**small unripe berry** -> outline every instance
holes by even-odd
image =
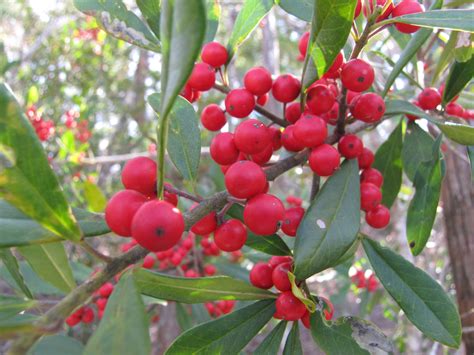
[[[216,104],[210,104],[204,108],[201,114],[201,122],[203,126],[207,129],[211,131],[219,131],[227,122],[224,111]]]
[[[225,105],[227,113],[234,117],[239,118],[243,118],[249,115],[253,110],[255,106],[255,98],[251,92],[246,89],[235,89],[230,91],[227,95],[225,99]]]
[[[396,5],[392,12],[392,17],[394,18],[405,15],[410,14],[424,12],[424,7],[415,0],[403,0]],[[414,33],[421,27],[417,26],[403,23],[395,23],[395,26],[398,31],[404,33]]]
[[[357,157],[361,155],[363,151],[363,144],[360,138],[355,135],[351,134],[347,134],[340,139],[338,143],[338,150],[342,156],[348,159],[352,159]]]
[[[300,92],[301,86],[300,81],[291,75],[287,74],[278,76],[273,83],[272,90],[272,94],[277,101],[285,103],[291,102],[295,100],[298,96]]]
[[[374,80],[375,73],[373,67],[368,63],[360,59],[353,59],[348,62],[342,67],[341,76],[341,80],[344,86],[348,89],[357,92],[361,92],[367,90],[372,84]]]
[[[271,266],[266,263],[262,262],[257,262],[254,266],[250,272],[249,276],[251,284],[258,288],[267,289],[271,288],[273,286],[272,275],[273,270]]]
[[[214,240],[217,246],[222,250],[227,252],[231,252],[236,251],[241,249],[245,243],[247,238],[247,231],[245,225],[240,221],[236,219],[231,219],[226,221],[221,225],[217,229],[214,234]]]
[[[417,99],[419,106],[420,107],[424,110],[434,110],[437,106],[441,104],[442,99],[440,94],[436,88],[426,88],[418,95]]]
[[[203,48],[201,53],[201,57],[202,61],[210,65],[215,68],[219,68],[226,63],[228,56],[227,50],[224,46],[217,42],[208,42]]]
[[[244,79],[244,84],[246,89],[256,96],[260,96],[266,94],[271,90],[272,86],[272,80],[270,72],[266,69],[262,67],[256,67],[251,69],[245,74]]]
[[[382,194],[379,187],[371,183],[363,182],[360,186],[361,209],[367,212],[373,209],[379,205],[382,199]]]
[[[320,176],[330,176],[339,168],[340,164],[340,155],[336,148],[328,144],[323,144],[313,149],[309,157],[309,163],[311,170]]]
[[[388,225],[390,221],[390,212],[388,208],[382,205],[378,205],[378,206],[366,213],[366,221],[371,227],[379,229],[385,228]]]
[[[138,157],[127,161],[122,170],[121,177],[124,188],[137,191],[145,195],[151,195],[155,193],[156,189],[156,180],[157,166],[154,160],[147,157]]]
[[[333,106],[336,100],[335,96],[328,86],[319,84],[309,89],[306,103],[310,112],[316,115],[319,115],[328,112]]]
[[[239,152],[235,144],[234,139],[234,134],[227,132],[216,134],[216,136],[212,139],[210,146],[210,154],[213,160],[217,163],[221,165],[229,165],[235,162],[239,156]]]
[[[290,321],[294,321],[298,320],[303,317],[307,309],[303,303],[297,298],[293,295],[291,291],[287,291],[280,294],[277,299],[275,303],[277,313],[281,315],[284,320]]]
[[[259,194],[249,200],[245,206],[243,215],[245,223],[250,230],[256,234],[264,236],[274,234],[278,229],[280,223],[284,217],[285,209],[281,201],[275,196],[268,194]]]
[[[374,168],[367,168],[362,171],[361,178],[361,182],[366,182],[371,183],[375,185],[380,188],[383,184],[383,176],[380,171]]]
[[[271,144],[271,137],[267,127],[260,121],[256,119],[249,119],[244,121],[237,126],[235,130],[234,137],[234,142],[236,146],[242,153],[249,154],[256,154],[262,151]]]
[[[105,219],[107,224],[112,231],[118,235],[128,237],[131,235],[131,226],[133,217],[137,211],[147,200],[145,196],[134,190],[124,190],[116,193],[108,202],[105,211]]]
[[[374,93],[367,93],[360,95],[354,99],[351,105],[350,110],[353,116],[357,119],[367,123],[375,123],[381,119],[385,112],[385,103],[382,97]]]
[[[247,199],[263,192],[266,186],[267,180],[264,172],[260,166],[254,162],[250,161],[238,161],[230,166],[230,167],[225,175],[225,184],[228,191],[231,195],[237,198]]]

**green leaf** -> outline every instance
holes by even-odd
[[[63,335],[52,335],[50,336],[44,336],[28,351],[27,355],[58,355],[62,354],[75,355],[83,355],[84,347],[82,343],[74,338]]]
[[[271,255],[276,255],[280,256],[291,255],[291,251],[281,237],[276,234],[268,236],[261,236],[254,234],[249,229],[246,242],[246,246],[264,253]],[[237,204],[235,204],[228,210],[227,215],[233,218],[240,219],[238,220],[243,221],[243,207]]]
[[[403,69],[414,56],[421,47],[427,40],[432,33],[432,29],[428,29],[422,28],[417,31],[410,40],[401,53],[399,58],[386,81],[382,96],[385,97],[395,80]],[[430,9],[433,10],[440,9],[443,3],[443,0],[437,0],[431,5]]]
[[[303,280],[314,274],[333,266],[352,245],[357,236],[360,224],[360,204],[359,173],[357,160],[347,160],[342,164],[340,169],[326,181],[304,216],[298,229],[295,243],[294,254],[295,275],[298,280]]]
[[[436,66],[433,73],[431,80],[431,84],[435,86],[438,81],[439,77],[444,71],[447,66],[452,59],[454,55],[454,51],[456,44],[458,38],[459,32],[453,30],[450,35],[449,39],[445,45],[439,57],[436,61]]]
[[[64,247],[60,241],[55,243],[45,244],[20,247],[17,249],[20,253],[27,261],[33,270],[45,281],[51,284],[61,290],[67,293],[74,289],[76,286],[68,259]]]
[[[256,300],[260,299],[275,298],[274,294],[266,290],[259,289],[243,281],[224,276],[197,278],[190,278],[171,276],[140,269],[134,272],[134,277],[141,293],[156,298],[175,301],[185,303],[199,303],[218,300]]]
[[[377,276],[387,291],[401,308],[412,323],[427,336],[448,346],[459,347],[461,340],[461,324],[457,309],[450,297],[444,291],[441,286],[426,273],[403,258],[388,248],[383,247],[375,241],[365,238],[363,245],[368,258]]]
[[[123,275],[116,286],[109,300],[101,321],[98,327],[88,342],[83,355],[100,354],[106,355],[115,354],[128,354],[147,355],[151,353],[151,343],[149,333],[149,326],[145,306],[133,278],[131,274]]]
[[[17,259],[9,249],[0,249],[0,258],[6,269],[12,278],[14,282],[23,293],[27,297],[31,299],[35,298],[34,297],[26,284],[23,276],[20,269]]]
[[[414,122],[409,122],[406,131],[402,151],[402,156],[403,168],[408,178],[413,182],[417,171],[421,163],[431,160],[433,156],[432,152],[433,148],[434,139],[417,124]]]
[[[141,19],[132,12],[128,10],[122,0],[74,0],[74,6],[80,11],[89,16],[95,17],[102,28],[108,33],[114,37],[143,48],[156,52],[160,52],[160,44],[158,39],[142,21]]]
[[[35,104],[39,99],[39,93],[38,88],[34,85],[28,89],[26,101],[27,106],[30,106]]]
[[[163,119],[167,117],[179,93],[184,86],[193,69],[195,61],[199,54],[204,39],[206,28],[206,10],[203,0],[196,0],[192,1],[186,0],[163,0],[162,4],[160,36],[162,43],[161,95],[160,116]]]
[[[449,138],[454,141],[463,145],[474,145],[474,127],[472,126],[460,124],[452,122],[447,121],[444,123],[437,123],[437,125],[442,132]]]
[[[443,103],[449,102],[464,89],[474,76],[474,56],[472,56],[469,61],[463,62],[454,61],[450,69],[443,94]]]
[[[291,290],[294,296],[298,298],[306,307],[308,311],[312,313],[316,311],[316,305],[311,298],[307,297],[298,286],[296,283],[296,279],[293,273],[289,272],[288,273],[288,278],[290,282],[291,286]]]
[[[255,350],[253,354],[256,355],[273,355],[278,353],[279,349],[285,330],[287,322],[285,321],[280,321],[265,338]]]
[[[160,36],[160,0],[136,0],[136,3],[141,12],[149,27],[153,32],[153,33],[159,40]]]
[[[6,248],[14,246],[23,246],[61,241],[62,239],[33,220],[5,201],[0,199],[0,229],[2,233],[0,240],[0,248]],[[104,220],[102,215],[96,214],[80,209],[73,209],[74,214],[85,237],[91,237],[105,234],[110,231]]]
[[[0,197],[12,204],[24,213],[37,221],[44,227],[60,237],[76,241],[81,238],[81,233],[57,179],[49,165],[46,155],[39,141],[33,128],[22,111],[9,87],[0,82]]]
[[[471,181],[474,182],[474,146],[467,146],[467,151],[470,163],[471,169]]]
[[[197,177],[201,152],[201,145],[200,132],[198,124],[199,120],[193,107],[186,99],[178,96],[169,114],[169,126],[167,148],[168,153],[170,158],[183,177],[187,180],[193,180]],[[160,105],[160,94],[155,93],[149,96],[147,101],[157,113]]]
[[[454,50],[454,57],[456,61],[461,62],[466,62],[470,60],[473,54],[473,50],[472,43],[474,39],[474,33],[461,32],[457,40],[456,46]]]
[[[290,14],[295,16],[302,20],[309,22],[312,20],[312,15],[314,11],[314,0],[297,0],[299,1],[291,0],[276,0],[275,2],[285,11]]]
[[[36,319],[36,317],[30,314],[21,314],[4,319],[0,319],[0,334],[2,338],[7,338],[16,335],[24,333],[31,332],[36,329],[33,323]]]
[[[285,346],[283,351],[283,355],[303,355],[302,347],[301,344],[300,340],[298,322],[293,322],[293,324],[290,332],[286,340]]]
[[[377,354],[382,352],[391,353],[394,351],[393,346],[389,339],[373,324],[367,321],[354,317],[342,317],[332,322],[328,322],[323,319],[320,312],[316,312],[311,315],[311,333],[313,338],[321,349],[328,354],[335,355],[343,355],[347,354],[356,355],[360,355]]]
[[[181,331],[185,331],[189,329],[193,326],[194,322],[186,307],[187,306],[180,303],[176,303],[176,319],[181,330]]]
[[[324,74],[330,67],[339,53],[346,43],[353,23],[354,13],[357,1],[353,0],[315,0],[311,31],[308,47],[307,56],[311,56],[312,64],[307,58],[305,66],[315,65],[317,76],[313,81]],[[306,67],[303,72],[303,81],[306,88],[309,81],[306,77]]]
[[[382,174],[384,178],[384,182],[381,189],[383,198],[382,199],[382,204],[389,208],[392,206],[397,196],[401,186],[402,178],[402,158],[403,128],[404,120],[402,119],[386,141],[380,146],[376,153],[373,167],[379,170]]]
[[[106,206],[107,202],[106,198],[98,186],[92,182],[86,181],[84,184],[84,196],[92,212],[103,212]]]
[[[36,305],[36,301],[29,299],[25,299],[12,296],[8,295],[4,295],[0,294],[0,319],[4,319],[12,316],[30,308]]]
[[[275,311],[274,300],[262,300],[240,309],[232,313],[214,320],[195,327],[185,332],[175,340],[165,353],[166,355],[183,354],[238,354],[271,318]]]
[[[221,13],[221,7],[218,0],[207,0],[207,26],[206,31],[205,38],[204,42],[207,43],[213,41],[218,29],[220,15]]]
[[[230,62],[237,49],[246,39],[263,18],[271,9],[275,1],[271,0],[245,0],[245,1],[236,19],[228,44],[227,43],[228,59],[227,64]]]
[[[439,201],[443,176],[440,155],[441,135],[432,147],[432,159],[428,161],[424,161],[419,165],[414,178],[414,186],[416,190],[415,194],[410,203],[407,214],[407,238],[410,249],[413,255],[419,255],[429,239],[436,215],[437,208]]]
[[[389,22],[398,22],[416,25],[423,27],[434,28],[439,28],[463,31],[470,32],[474,32],[474,10],[470,9],[457,9],[453,10],[439,10],[422,12],[413,14],[409,14],[393,18]]]

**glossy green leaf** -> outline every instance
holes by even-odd
[[[265,338],[255,350],[253,354],[256,355],[273,355],[278,353],[280,345],[282,341],[286,326],[287,322],[285,321],[280,321]]]
[[[384,182],[381,189],[383,198],[382,199],[382,204],[389,208],[392,206],[400,190],[402,179],[402,157],[403,131],[404,120],[402,119],[386,141],[380,146],[375,155],[375,160],[373,166],[381,172],[384,178]]]
[[[433,156],[432,152],[433,150],[434,139],[415,122],[409,122],[406,130],[405,137],[403,142],[402,155],[403,169],[409,179],[413,182],[419,166],[423,162],[431,160]]]
[[[52,335],[50,336],[44,336],[28,351],[27,355],[58,355],[62,354],[75,355],[83,355],[84,347],[82,343],[74,338],[63,335]]]
[[[443,102],[446,103],[451,101],[457,95],[461,92],[472,79],[474,75],[474,57],[473,55],[469,61],[463,62],[454,61],[450,69],[443,94]]]
[[[4,295],[0,294],[0,319],[4,319],[15,315],[32,307],[36,305],[36,301],[29,299],[25,299],[9,295]]]
[[[388,63],[392,68],[395,67],[395,62],[387,55],[382,52],[378,51],[371,51],[371,52],[380,57]],[[422,90],[423,90],[423,87],[419,84],[415,78],[414,78],[404,70],[401,70],[400,73],[404,77],[408,80],[409,80],[412,85],[416,86]]]
[[[218,300],[256,300],[276,297],[271,292],[257,288],[246,282],[225,276],[198,278],[188,278],[171,276],[141,269],[134,272],[134,277],[141,293],[152,297],[167,300],[171,300],[184,303],[199,303]]]
[[[84,355],[95,355],[128,354],[147,355],[151,353],[151,343],[149,333],[149,326],[145,306],[139,293],[133,277],[129,274],[122,276],[110,297],[99,325],[89,340],[84,351]]]
[[[162,42],[161,101],[159,112],[161,118],[167,117],[179,93],[182,89],[191,73],[203,43],[206,29],[206,8],[203,0],[196,0],[192,1],[184,0],[162,0],[161,10],[160,37]]]
[[[417,31],[410,40],[403,50],[400,56],[386,81],[383,92],[382,91],[382,96],[385,97],[395,80],[403,69],[410,61],[416,54],[423,44],[425,44],[427,40],[434,30],[422,28]],[[430,10],[440,9],[443,3],[443,0],[437,0],[431,5]]]
[[[132,12],[128,10],[122,0],[74,0],[74,6],[80,11],[89,16],[95,17],[102,28],[111,35],[117,38],[140,47],[151,50],[156,52],[160,52],[160,44],[158,39],[142,21],[141,19]]]
[[[23,246],[61,241],[62,239],[50,231],[45,229],[39,224],[5,201],[0,199],[0,229],[2,232],[0,239],[0,248],[6,248],[14,246]],[[102,215],[96,214],[80,209],[73,209],[74,214],[85,237],[91,237],[105,234],[110,231],[104,220]]]
[[[465,145],[474,145],[474,127],[472,126],[460,124],[452,122],[445,121],[444,123],[436,123],[439,128],[447,137],[456,142]]]
[[[136,0],[136,3],[141,12],[149,27],[152,31],[155,36],[159,39],[160,37],[160,4],[161,0]]]
[[[98,186],[92,182],[86,181],[84,184],[84,197],[88,203],[89,207],[92,212],[103,212],[106,206],[107,202],[106,198]]]
[[[316,79],[324,74],[330,67],[339,53],[346,43],[353,23],[354,13],[357,2],[356,0],[315,0],[311,31],[308,47],[307,56],[311,57],[312,63],[307,58],[305,66],[316,65],[316,72],[318,77],[310,79]],[[306,76],[307,71],[305,67],[303,74],[303,82],[307,84],[310,80]]]
[[[363,355],[383,353],[391,353],[394,351],[393,346],[389,339],[373,324],[367,321],[354,317],[346,317],[338,318],[336,321],[328,322],[321,316],[321,312],[316,312],[311,315],[311,333],[315,341],[318,345],[325,353],[333,355],[343,355],[347,354],[356,355]]]
[[[312,15],[314,11],[314,0],[297,0],[299,1],[291,0],[276,0],[275,2],[286,12],[310,23],[312,19]]]
[[[167,150],[170,158],[183,177],[187,180],[194,180],[197,176],[199,166],[201,151],[201,145],[200,132],[198,124],[199,120],[193,107],[187,100],[179,96],[176,100],[169,114],[169,124]],[[158,112],[160,101],[160,95],[155,93],[149,96],[147,100],[154,110]]]
[[[416,190],[408,208],[407,217],[407,238],[410,249],[413,255],[419,255],[429,239],[436,215],[437,208],[439,201],[443,176],[440,154],[441,135],[432,147],[432,159],[423,162],[419,165],[414,178],[414,186]]]
[[[409,14],[393,18],[392,18],[390,22],[398,22],[416,25],[423,27],[434,28],[439,28],[463,31],[470,32],[474,32],[474,10],[470,9],[457,9],[453,10],[439,10],[422,12],[413,14]]]
[[[74,280],[70,264],[63,245],[61,242],[52,243],[20,247],[17,249],[26,260],[33,270],[45,281],[67,293],[75,288],[76,284]]]
[[[228,56],[228,63],[230,62],[237,49],[247,38],[254,29],[271,9],[275,1],[271,0],[246,0],[240,10],[236,20],[227,46]]]
[[[471,181],[474,182],[474,146],[467,146],[467,151],[470,163],[471,169]]]
[[[248,282],[249,280],[249,271],[238,263],[231,262],[224,259],[225,260],[220,260],[213,263],[218,269],[219,273],[234,278]]]
[[[386,100],[386,107],[385,116],[391,116],[401,114],[410,114],[418,117],[427,118],[431,119],[431,117],[421,109],[409,102],[404,100]]]
[[[0,259],[8,273],[11,277],[16,286],[21,290],[26,297],[33,299],[33,295],[26,284],[22,273],[20,269],[19,264],[16,258],[13,254],[10,249],[0,249]]]
[[[33,128],[24,114],[7,84],[0,83],[0,198],[4,199],[38,222],[44,227],[60,237],[76,241],[81,238],[81,233],[57,179],[50,166],[45,153],[39,141]]]
[[[302,347],[301,345],[299,331],[299,325],[298,327],[299,322],[293,322],[293,324],[290,332],[286,340],[285,346],[283,351],[283,355],[303,355]]]
[[[412,323],[427,336],[446,345],[453,347],[459,347],[461,339],[461,324],[457,309],[452,300],[444,291],[442,287],[425,272],[412,264],[391,250],[370,239],[364,239],[363,246],[368,258],[377,276],[387,291],[401,308]]]
[[[206,5],[207,9],[207,26],[206,31],[205,38],[204,42],[207,43],[213,41],[218,29],[220,15],[221,13],[221,7],[218,0],[208,0]]]
[[[433,73],[431,80],[431,85],[436,85],[440,76],[444,71],[447,66],[452,60],[454,56],[454,51],[456,44],[458,38],[459,32],[455,31],[452,31],[448,40],[435,64],[436,66]]]
[[[277,255],[282,256],[287,255],[291,255],[291,251],[281,237],[276,234],[268,236],[259,236],[248,230],[248,233],[246,242],[246,246],[264,253],[271,255]],[[228,210],[227,215],[229,216],[243,221],[243,207],[237,204],[235,204]]]
[[[295,275],[298,280],[303,280],[334,265],[346,252],[352,245],[357,236],[360,224],[360,204],[359,173],[357,160],[348,160],[342,164],[341,168],[332,175],[323,186],[307,211],[298,229],[295,243],[294,254]]]
[[[166,355],[183,354],[238,354],[251,340],[273,316],[275,309],[273,300],[262,300],[240,309],[217,319],[195,327],[185,332],[175,340],[165,353]]]
[[[305,305],[309,312],[313,313],[316,309],[316,305],[312,299],[304,294],[300,288],[298,286],[296,282],[296,278],[292,272],[288,272],[288,278],[290,282],[291,286],[291,290],[294,296],[297,298]]]

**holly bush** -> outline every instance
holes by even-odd
[[[373,323],[352,315],[334,319],[334,308],[329,295],[314,294],[310,281],[327,270],[344,267],[362,249],[367,261],[351,274],[355,287],[374,293],[380,283],[409,321],[427,337],[448,347],[459,348],[461,340],[460,316],[450,296],[430,275],[397,253],[386,239],[370,236],[372,230],[384,230],[390,223],[390,210],[401,190],[403,172],[416,190],[406,212],[406,242],[414,257],[423,252],[432,230],[446,168],[443,158],[443,148],[454,143],[466,146],[466,157],[473,159],[474,129],[468,123],[474,115],[463,103],[474,72],[471,41],[473,10],[453,9],[437,0],[426,10],[415,0],[389,1],[325,0],[245,0],[224,46],[214,40],[219,25],[220,7],[218,1],[188,0],[136,0],[137,11],[130,11],[122,1],[74,0],[75,8],[89,17],[87,26],[74,32],[94,58],[88,65],[98,85],[105,85],[94,74],[94,66],[101,66],[100,56],[123,52],[123,41],[152,53],[161,70],[152,74],[154,91],[147,94],[147,107],[156,113],[153,125],[137,120],[141,138],[157,142],[146,156],[130,157],[120,172],[122,188],[107,201],[93,179],[85,182],[82,191],[88,202],[87,209],[73,207],[64,174],[75,174],[70,165],[60,171],[54,161],[73,153],[72,167],[84,161],[93,133],[87,120],[80,119],[95,109],[66,110],[60,127],[35,106],[39,90],[33,85],[21,106],[6,82],[0,85],[0,256],[4,265],[3,274],[15,292],[0,296],[0,335],[11,340],[8,351],[13,354],[32,351],[61,352],[61,347],[80,353],[151,353],[149,323],[160,322],[152,307],[158,302],[176,302],[177,320],[183,331],[166,350],[167,354],[210,353],[239,354],[267,324],[275,325],[253,352],[295,354],[302,353],[299,324],[309,329],[317,346],[327,354],[394,352],[394,343]],[[258,63],[235,80],[228,75],[245,41],[274,6],[295,17],[309,30],[300,34],[299,43],[292,47],[295,72],[276,76]],[[419,71],[416,56],[430,51],[440,33],[446,34],[445,50],[427,73],[432,82],[427,88],[409,73]],[[298,180],[303,170],[313,176],[308,201],[287,191],[272,194],[273,181],[285,173]],[[42,305],[31,288],[27,278],[40,278],[44,289],[52,288],[62,297],[44,312],[36,312]],[[201,159],[209,155],[217,168],[211,173],[223,190],[205,194],[197,182],[202,178]],[[121,255],[112,257],[94,248],[90,240],[110,233],[121,242]],[[72,337],[50,336],[66,327],[73,329],[92,322],[98,324],[84,346]],[[388,121],[394,128],[375,153],[365,145],[359,135],[368,136]],[[80,248],[102,264],[92,271],[69,259],[66,248]],[[78,106],[105,107],[86,91],[73,97]],[[384,53],[384,46],[398,44],[401,53],[393,58]],[[2,55],[1,69],[4,74],[15,66]],[[120,45],[103,46],[106,35],[117,38]],[[180,174],[180,188],[165,179],[172,174]],[[59,150],[50,140],[60,131]],[[55,152],[53,156],[45,154],[45,147]],[[201,145],[210,139],[208,151]],[[361,270],[370,266],[374,273]]]

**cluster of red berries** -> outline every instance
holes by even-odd
[[[434,110],[438,108],[442,101],[442,98],[445,84],[442,84],[439,89],[432,87],[425,88],[412,103],[423,110],[428,111]],[[474,111],[463,108],[460,104],[456,102],[460,95],[456,95],[445,107],[445,112],[447,115],[454,116],[468,120],[474,120]],[[419,117],[412,115],[406,115],[407,118],[413,121],[419,118]]]
[[[108,300],[114,289],[114,285],[110,282],[107,282],[100,287],[94,294],[92,303],[94,303],[98,319],[100,320],[106,307]],[[93,322],[95,318],[94,307],[90,306],[83,306],[77,310],[69,316],[66,320],[67,326],[73,327],[80,323],[88,324]]]
[[[290,321],[302,320],[305,327],[309,328],[309,320],[310,314],[305,305],[293,294],[291,284],[288,275],[292,270],[292,265],[293,259],[289,256],[272,256],[268,262],[260,262],[256,263],[250,272],[249,277],[251,284],[258,288],[269,289],[273,287],[280,292],[275,303],[276,307],[275,318]],[[331,320],[334,310],[330,300],[324,299],[325,303],[329,307],[329,311],[325,310],[326,319]]]
[[[87,143],[92,135],[91,131],[89,129],[89,123],[86,119],[78,122],[77,120],[80,116],[79,112],[74,110],[70,110],[65,113],[65,125],[67,128],[75,131],[75,138],[82,143]]]
[[[366,271],[359,269],[357,269],[353,272],[352,273],[351,280],[355,285],[358,289],[362,289],[366,288],[368,292],[374,292],[378,289],[379,283],[375,275],[371,270],[366,270]]]
[[[27,108],[26,114],[33,126],[39,139],[42,141],[47,141],[55,132],[55,126],[53,120],[44,120],[41,116],[34,105]]]
[[[235,301],[233,300],[219,300],[221,301],[213,302],[206,302],[204,305],[210,316],[216,318],[226,314],[231,313],[235,305]]]

